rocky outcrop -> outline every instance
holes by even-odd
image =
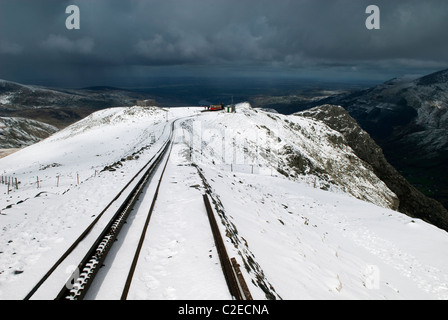
[[[419,218],[447,231],[448,231],[448,212],[439,202],[424,195],[414,187],[387,161],[381,149],[369,135],[368,133],[361,128],[353,117],[342,107],[333,105],[323,105],[303,112],[296,113],[295,115],[311,118],[322,122],[342,134],[349,146],[353,149],[357,156],[370,165],[375,173],[399,198],[399,204],[398,211],[406,214],[412,217]]]
[[[324,104],[339,105],[345,108],[349,113],[372,138],[380,145],[388,161],[413,185],[426,195],[437,200],[448,209],[448,172],[445,167],[448,160],[448,70],[443,70],[415,79],[405,77],[393,79],[368,89],[337,95],[303,105],[296,111],[300,111]]]
[[[41,122],[23,118],[0,117],[0,148],[3,149],[19,148],[31,145],[45,138],[58,131],[56,127]]]
[[[108,87],[96,87],[80,89],[62,89],[41,87],[21,84],[3,80],[0,80],[0,116],[5,117],[18,117],[30,119],[46,123],[61,129],[84,118],[90,114],[96,111],[112,107],[135,105],[136,101],[140,99],[147,98],[147,95],[137,92]]]

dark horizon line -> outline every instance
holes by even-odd
[[[11,80],[0,77],[1,80],[16,83],[23,85],[62,89],[85,90],[96,88],[131,90],[138,90],[152,88],[172,86],[185,86],[189,85],[194,86],[239,85],[246,83],[253,85],[277,85],[281,86],[290,85],[324,85],[328,86],[355,85],[365,86],[381,84],[394,78],[386,77],[380,80],[375,80],[367,78],[351,78],[337,79],[332,77],[326,78],[312,78],[285,76],[195,76],[179,76],[159,76],[135,81],[130,79],[126,81],[96,81],[91,84],[87,83],[83,84],[72,85],[66,84],[62,81],[41,79],[17,80]]]

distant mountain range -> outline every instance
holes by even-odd
[[[0,117],[0,149],[10,149],[24,147],[35,143],[59,130],[55,127],[45,123],[29,119],[17,117]]]
[[[75,122],[80,120],[95,111],[111,107],[134,105],[138,99],[143,99],[148,96],[142,93],[110,87],[94,87],[79,89],[57,89],[26,85],[0,79],[0,148],[18,148],[30,145]]]
[[[387,160],[414,186],[426,195],[439,201],[448,209],[448,172],[445,167],[448,162],[448,69],[416,79],[397,78],[367,89],[346,92],[329,96],[319,91],[310,91],[308,96],[284,100],[292,102],[276,104],[263,103],[263,107],[272,108],[283,114],[290,114],[322,105],[341,105],[375,141],[382,149]],[[29,145],[51,134],[55,128],[61,129],[81,119],[95,111],[111,107],[135,105],[137,100],[150,98],[167,103],[167,96],[173,96],[171,101],[190,95],[190,102],[200,97],[200,92],[206,98],[209,91],[194,86],[190,87],[164,86],[150,90],[133,91],[109,87],[95,87],[79,89],[53,89],[26,85],[0,80],[0,116],[4,125],[0,129],[2,139],[0,148],[11,148]],[[33,127],[38,126],[39,130],[31,130],[27,134],[22,130],[30,122],[24,118],[34,120]],[[19,123],[25,121],[21,129],[5,131],[6,123],[13,123],[19,129]],[[258,97],[260,91],[254,91],[253,97]],[[14,139],[9,138],[11,134],[15,135]],[[23,136],[18,138],[19,130]],[[34,131],[38,136],[33,136]]]
[[[418,190],[395,169],[386,159],[381,148],[375,142],[366,131],[364,131],[354,119],[341,106],[327,105],[323,105],[308,110],[296,113],[295,115],[315,119],[320,121],[342,134],[346,142],[358,157],[367,163],[378,178],[380,178],[397,197],[399,201],[397,210],[410,216],[422,219],[448,231],[448,212],[440,203],[433,199],[426,196]]]
[[[290,105],[286,108],[278,109],[281,113],[289,114],[325,104],[339,105],[346,109],[349,113],[374,139],[383,150],[388,161],[393,165],[415,186],[425,194],[438,200],[448,208],[448,172],[446,168],[448,160],[448,70],[444,70],[416,79],[396,78],[371,88],[337,95],[298,105]]]
[[[95,111],[111,107],[134,105],[138,99],[144,99],[147,95],[137,92],[109,87],[95,87],[79,89],[57,89],[26,85],[8,81],[0,80],[0,116],[5,117],[16,117],[27,118],[46,123],[54,126],[58,128],[63,128],[81,119]]]

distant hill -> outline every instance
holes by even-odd
[[[58,131],[56,127],[37,121],[23,118],[16,118],[0,117],[0,143],[1,149],[20,148],[33,144],[41,140]]]
[[[446,168],[448,160],[448,70],[444,70],[416,79],[396,78],[371,88],[334,96],[296,106],[296,112],[325,104],[339,105],[345,108],[349,113],[374,139],[382,148],[389,162],[395,166],[410,182],[425,194],[438,200],[448,209],[448,172]]]
[[[349,146],[353,149],[356,155],[371,166],[373,171],[399,199],[398,211],[406,214],[410,216],[419,218],[438,226],[448,231],[448,211],[438,202],[426,196],[420,192],[407,181],[385,158],[381,149],[373,140],[343,108],[339,106],[325,105],[297,113],[294,115],[315,119],[324,123],[333,129],[341,133]]]
[[[46,123],[61,129],[85,117],[95,111],[107,108],[113,107],[134,105],[138,99],[146,98],[147,94],[110,87],[92,87],[80,89],[59,89],[19,84],[11,81],[0,80],[0,116],[7,117],[15,117],[26,118]]]

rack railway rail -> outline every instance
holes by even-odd
[[[80,263],[70,279],[74,280],[73,286],[66,283],[56,298],[58,300],[62,299],[77,300],[83,299],[105,259],[126,220],[133,209],[139,197],[153,173],[155,168],[159,165],[171,145],[171,140],[165,146],[163,150],[157,157],[120,207],[117,212]],[[147,221],[142,235],[144,237],[149,220],[151,216],[152,210],[157,197],[157,189],[154,198],[153,203],[147,217]],[[137,263],[136,258],[134,258],[133,266]],[[131,275],[127,283],[133,279]],[[138,251],[141,246],[142,240],[139,246]],[[124,292],[122,297],[126,298]],[[138,259],[138,252],[136,256]]]
[[[139,179],[101,233],[82,259],[73,273],[56,296],[55,300],[80,300],[84,298],[112,246],[143,190],[159,165],[164,166],[151,203],[129,271],[121,296],[122,301],[126,299],[130,288],[151,217],[157,198],[160,186],[169,158],[171,151],[175,122],[172,122],[170,137],[153,157],[148,162],[127,184],[97,217],[26,296],[25,300],[32,298],[34,294],[58,267],[86,237],[102,216],[121,195],[126,192],[134,180]],[[223,272],[231,295],[235,300],[253,300],[251,296],[235,258],[230,259],[228,255],[209,201],[207,194],[203,194],[204,203]],[[163,158],[167,161],[162,164]]]
[[[225,245],[223,240],[220,234],[218,225],[216,221],[215,216],[208,197],[206,193],[203,196],[204,202],[215,242],[220,260],[223,271],[227,284],[229,291],[233,297],[237,300],[252,300],[252,297],[245,281],[240,270],[235,258],[229,259]]]

